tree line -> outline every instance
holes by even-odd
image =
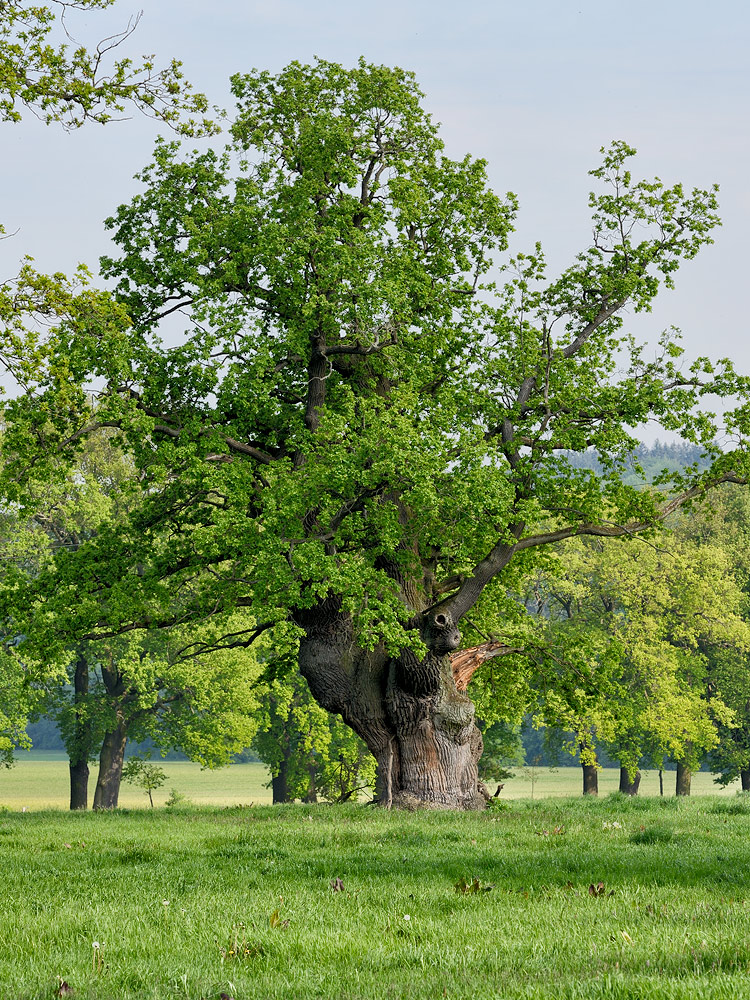
[[[513,766],[574,754],[583,767],[585,793],[596,792],[599,755],[621,764],[621,791],[637,793],[641,762],[660,768],[677,763],[677,794],[689,794],[690,772],[707,762],[723,784],[740,776],[743,788],[750,788],[750,675],[748,671],[750,565],[747,560],[750,513],[744,489],[729,487],[647,539],[572,541],[550,551],[545,565],[527,570],[505,594],[501,617],[516,617],[514,645],[495,641],[497,655],[469,661],[470,681],[484,743],[478,776],[487,785],[511,775]],[[200,653],[209,636],[172,630],[169,636],[147,632],[136,641],[85,642],[70,650],[65,670],[39,683],[15,687],[12,700],[2,699],[6,720],[17,714],[16,730],[4,729],[7,763],[24,740],[23,721],[44,714],[56,721],[70,764],[70,808],[82,809],[88,806],[89,763],[99,761],[94,808],[116,807],[127,743],[148,740],[157,751],[179,750],[206,766],[223,766],[249,748],[269,766],[274,801],[345,800],[375,785],[375,761],[362,740],[314,701],[296,666],[293,638],[284,653],[278,646]],[[0,539],[4,563],[32,576],[61,549],[72,551],[106,519],[121,516],[133,472],[106,440],[87,451],[68,480],[25,522],[5,512]],[[543,727],[548,746],[524,757],[521,725]],[[12,678],[14,665],[6,662],[6,679]]]

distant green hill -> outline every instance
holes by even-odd
[[[709,468],[709,463],[699,446],[683,442],[668,444],[657,441],[651,446],[641,444],[634,449],[629,463],[630,471],[623,476],[623,481],[629,485],[637,485],[643,483],[651,483],[658,474],[666,469],[670,471],[678,471],[695,464],[700,471]],[[564,452],[565,456],[573,468],[590,469],[600,474],[603,470],[595,451],[591,449],[585,452]],[[636,470],[639,465],[643,469],[642,474]]]

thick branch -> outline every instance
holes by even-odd
[[[664,503],[652,518],[646,521],[636,521],[623,525],[607,523],[583,522],[562,527],[552,531],[524,537],[513,543],[506,541],[498,542],[490,552],[460,584],[455,594],[439,603],[457,622],[470,610],[479,598],[484,588],[510,561],[517,552],[582,535],[591,535],[614,538],[637,534],[665,520],[680,507],[723,483],[747,484],[747,479],[728,472],[720,476],[698,484]],[[520,536],[523,526],[517,525],[510,528],[510,533]]]
[[[602,306],[596,316],[583,328],[575,339],[566,347],[561,352],[563,357],[567,359],[577,354],[595,331],[605,322],[625,305],[627,299],[620,299],[608,305]]]
[[[728,472],[723,476],[704,484],[700,484],[673,498],[661,507],[652,521],[635,521],[625,525],[612,524],[582,523],[567,526],[554,531],[538,534],[521,539],[515,546],[515,551],[547,544],[582,535],[588,535],[613,538],[638,534],[657,523],[661,523],[684,504],[704,494],[709,490],[724,483],[747,484],[747,480]]]

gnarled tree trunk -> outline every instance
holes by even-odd
[[[631,780],[631,778],[627,768],[621,767],[620,771],[619,792],[633,796],[637,796],[642,776],[640,771],[636,771]]]
[[[95,793],[93,806],[95,810],[117,808],[119,795],[127,736],[127,727],[123,718],[119,717],[116,726],[105,734],[99,760],[99,770]]]
[[[449,615],[436,612],[424,616],[421,633],[429,652],[421,660],[408,649],[392,659],[381,647],[369,652],[358,648],[352,634],[351,621],[336,598],[330,597],[313,610],[297,612],[296,620],[306,633],[300,645],[300,670],[309,683],[312,694],[323,707],[342,716],[364,741],[378,764],[377,797],[383,805],[410,808],[474,809],[484,807],[485,798],[479,789],[477,764],[482,751],[482,737],[474,722],[474,705],[454,680],[450,654],[460,644],[460,634]]]

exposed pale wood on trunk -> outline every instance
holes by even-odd
[[[456,688],[460,691],[465,691],[474,673],[483,663],[492,658],[513,653],[519,653],[524,651],[497,641],[488,641],[480,645],[457,651],[451,655],[451,665]]]

